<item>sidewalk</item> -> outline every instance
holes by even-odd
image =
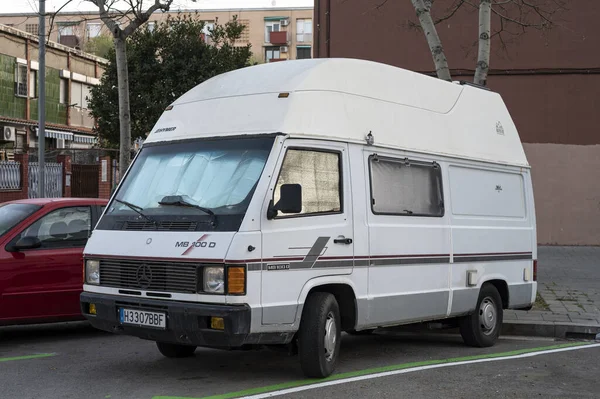
[[[592,337],[600,333],[600,247],[538,247],[538,292],[543,300],[537,302],[533,309],[529,311],[523,311],[505,310],[504,315],[504,323],[503,334],[520,335],[533,335],[563,338],[576,337],[581,338]]]

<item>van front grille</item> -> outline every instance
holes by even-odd
[[[195,263],[159,261],[127,260],[117,259],[104,259],[100,261],[100,286],[151,291],[181,293],[197,293],[197,271],[200,265]]]

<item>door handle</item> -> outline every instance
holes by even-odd
[[[335,239],[334,238],[334,243],[339,244],[346,244],[348,245],[352,243],[352,239],[350,238],[346,238],[342,236],[342,237]]]

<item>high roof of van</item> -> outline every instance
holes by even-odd
[[[332,58],[286,61],[248,67],[219,75],[200,84],[183,95],[174,102],[171,110],[164,112],[145,142],[151,142],[250,134],[286,133],[290,136],[363,143],[370,132],[375,140],[373,145],[520,166],[528,165],[517,130],[500,95],[484,89],[442,80],[400,68],[365,60]]]

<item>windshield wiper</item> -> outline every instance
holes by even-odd
[[[144,218],[152,223],[156,226],[157,222],[153,219],[143,213],[143,208],[125,201],[121,200],[115,198],[114,200],[124,205],[125,205],[137,213]]]
[[[212,222],[211,222],[213,226],[216,226],[217,218],[216,214],[210,209],[194,204],[188,202],[180,195],[175,195],[171,196],[165,196],[162,200],[157,203],[160,205],[170,205],[177,206],[190,207],[198,209],[211,216]]]

